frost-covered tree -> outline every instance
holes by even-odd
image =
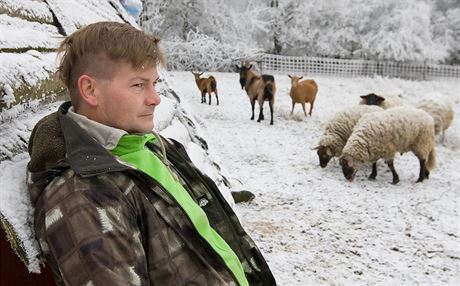
[[[192,34],[195,41],[200,34],[209,41],[217,41],[221,46],[253,50],[261,49],[266,52],[287,55],[369,59],[392,60],[410,62],[460,62],[460,0],[344,0],[340,1],[326,0],[252,0],[248,1],[240,0],[229,1],[219,0],[180,0],[176,1],[156,0],[144,0],[143,28],[159,35],[163,39],[172,42],[186,42]],[[234,51],[228,53],[235,55]]]

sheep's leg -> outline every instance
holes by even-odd
[[[264,107],[260,106],[260,110],[259,115],[257,122],[261,122],[259,121],[264,120],[263,112],[263,108]]]
[[[312,112],[314,104],[314,102],[313,100],[310,104],[310,106],[309,115],[312,116]]]
[[[271,117],[270,125],[273,125],[273,102],[269,102],[270,111]]]
[[[369,174],[369,179],[371,180],[375,180],[375,179],[377,175],[377,166],[375,161],[372,166],[372,171],[370,175]]]
[[[303,111],[306,118],[307,115],[305,105],[305,103],[301,103],[302,105]]]
[[[254,115],[255,103],[255,99],[250,99],[252,110],[252,115],[250,119],[253,120],[254,120]]]
[[[426,177],[428,180],[429,176],[429,172],[426,167],[426,160],[422,159],[419,158],[420,167],[420,171],[418,180],[415,182],[423,182],[423,181]]]
[[[399,181],[399,177],[394,167],[394,163],[393,159],[387,161],[387,164],[392,173],[393,177],[393,181],[392,182],[393,184],[397,184]]]

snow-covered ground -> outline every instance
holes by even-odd
[[[403,101],[412,106],[421,99],[441,94],[453,103],[457,117],[460,113],[460,83],[453,81],[419,82],[382,78],[337,78],[315,77],[320,88],[312,117],[304,118],[300,106],[296,106],[294,116],[290,116],[289,79],[286,75],[276,75],[277,88],[274,126],[269,126],[269,108],[265,108],[265,122],[250,121],[250,104],[245,92],[240,88],[238,73],[212,73],[217,79],[221,105],[216,106],[215,97],[211,106],[199,103],[201,99],[191,72],[174,72],[169,79],[172,88],[176,89],[205,131],[210,150],[236,189],[250,190],[257,195],[251,203],[237,205],[237,209],[245,226],[264,253],[279,285],[458,285],[460,278],[460,173],[457,168],[460,157],[460,121],[456,118],[446,134],[445,141],[436,145],[438,166],[423,183],[415,183],[419,171],[418,160],[410,153],[395,157],[395,167],[400,177],[400,184],[390,185],[392,177],[383,162],[378,163],[379,173],[375,181],[368,181],[369,166],[362,168],[352,184],[344,179],[337,161],[331,161],[325,169],[320,168],[316,152],[312,150],[322,133],[322,129],[329,116],[344,107],[357,104],[360,95],[375,91],[400,94]]]

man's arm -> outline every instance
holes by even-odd
[[[36,215],[36,230],[41,246],[54,270],[58,269],[61,276],[66,285],[148,285],[148,273],[145,255],[136,221],[136,215],[122,190],[108,180],[95,178],[81,179],[73,177],[69,180],[58,179],[58,183],[50,185],[37,204]]]

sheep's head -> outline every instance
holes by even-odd
[[[295,85],[298,84],[299,80],[303,78],[303,76],[294,76],[288,75],[288,76],[291,80],[291,85]]]
[[[352,182],[358,169],[360,164],[356,161],[349,155],[345,154],[340,158],[339,162],[342,168],[343,173],[345,178],[349,181]]]
[[[333,153],[330,147],[319,145],[321,146],[318,146],[314,149],[317,149],[317,153],[319,158],[320,166],[323,168],[325,168],[333,156]]]
[[[252,64],[248,66],[244,65],[243,64],[240,68],[237,64],[236,66],[239,71],[240,75],[240,84],[242,89],[244,88],[246,84],[246,80],[248,71],[252,68]]]
[[[192,71],[193,76],[194,74],[195,80],[199,80],[201,75],[203,75],[204,72],[200,72],[196,71],[194,72]]]
[[[371,94],[359,96],[362,98],[362,104],[370,105],[374,105],[381,106],[383,101],[385,100],[385,98],[374,93],[369,93]]]

